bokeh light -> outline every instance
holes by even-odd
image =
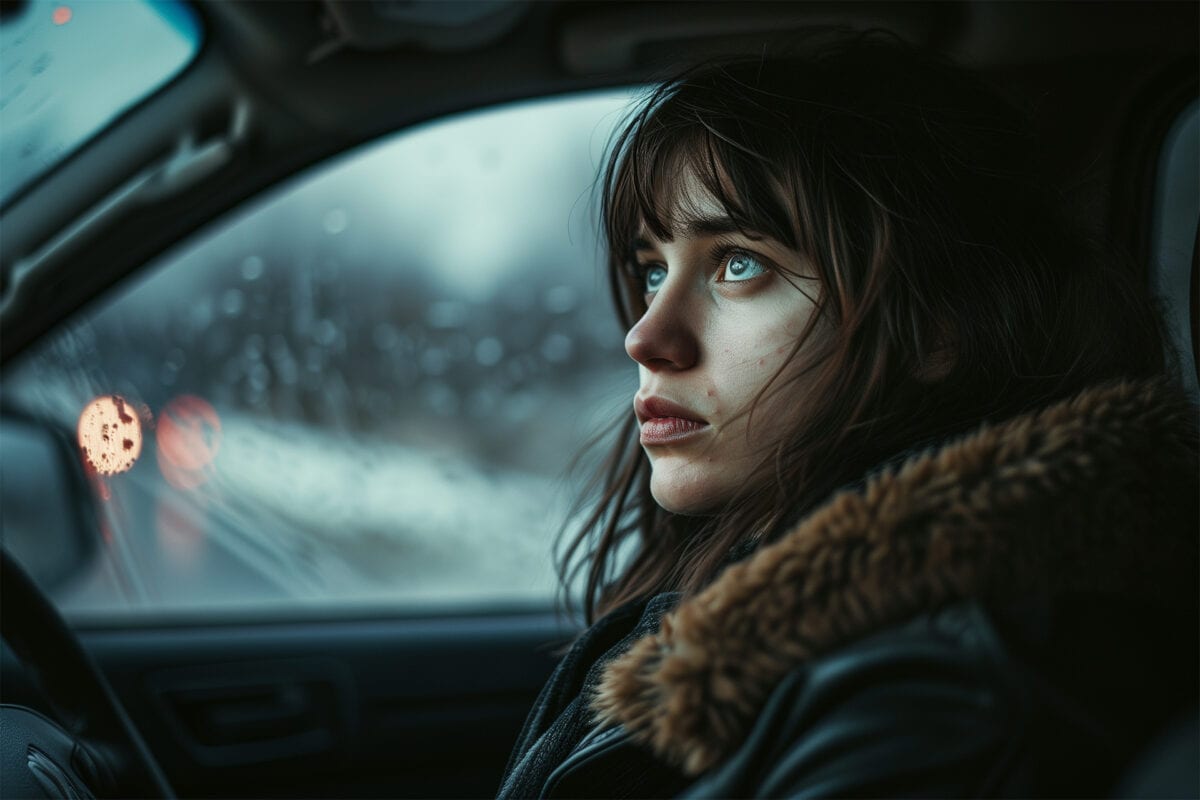
[[[167,482],[179,489],[193,489],[204,483],[220,447],[221,425],[219,417],[212,405],[202,398],[192,395],[180,395],[169,402],[162,410],[157,421],[156,436],[159,468]]]
[[[113,475],[127,471],[135,464],[142,450],[142,426],[135,409],[119,395],[107,395],[93,399],[82,411],[77,424],[78,442],[87,466],[97,475]]]
[[[72,19],[73,13],[70,7],[66,6],[57,6],[52,13],[52,20],[55,25],[64,25]]]

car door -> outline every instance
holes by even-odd
[[[574,626],[556,613],[553,544],[582,476],[567,469],[584,442],[633,394],[619,334],[596,276],[596,243],[580,214],[605,137],[594,135],[628,101],[625,92],[560,97],[457,116],[381,139],[319,165],[219,219],[67,320],[5,370],[4,405],[75,442],[87,482],[85,518],[94,523],[86,558],[46,586],[97,658],[180,793],[211,796],[478,795],[491,793],[521,722]],[[35,524],[6,518],[5,545],[31,565],[46,546]]]

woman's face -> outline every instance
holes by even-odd
[[[802,256],[772,239],[740,233],[713,197],[688,197],[688,220],[677,225],[671,242],[658,241],[644,229],[634,244],[648,309],[626,335],[626,350],[639,365],[640,386],[634,402],[642,443],[652,467],[651,490],[656,502],[671,512],[697,515],[715,509],[750,487],[753,469],[774,442],[781,410],[801,400],[795,382],[784,392],[769,392],[757,406],[751,420],[748,411],[759,393],[792,355],[794,346],[814,310],[815,280],[795,277],[815,274]]]

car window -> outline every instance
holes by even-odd
[[[191,8],[176,2],[125,0],[118,2],[32,0],[22,3],[6,3],[0,19],[0,68],[4,87],[0,100],[0,204],[4,204],[21,189],[50,169],[127,109],[168,82],[193,60],[201,41],[200,25]]]
[[[1200,187],[1195,179],[1200,172],[1200,101],[1193,100],[1177,116],[1163,141],[1155,184],[1151,246],[1151,272],[1152,288],[1161,301],[1166,323],[1181,362],[1182,383],[1194,401],[1200,401],[1200,387],[1197,382],[1189,296],[1193,261],[1200,221]]]
[[[568,467],[586,440],[630,402],[636,381],[611,307],[597,243],[595,179],[605,146],[631,94],[611,91],[546,99],[477,112],[404,131],[313,169],[222,219],[87,309],[5,370],[4,399],[24,413],[73,431],[92,484],[103,543],[88,568],[53,592],[68,615],[345,608],[367,605],[495,607],[497,603],[550,604],[554,593],[552,539],[567,518],[578,478]],[[36,548],[37,533],[9,529],[4,537],[16,550]]]

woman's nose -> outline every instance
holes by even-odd
[[[689,310],[686,304],[681,303],[678,295],[669,296],[661,292],[651,302],[646,312],[628,332],[625,339],[625,348],[630,357],[650,370],[686,370],[697,362],[699,353],[699,343],[696,335],[695,320],[690,318]]]

